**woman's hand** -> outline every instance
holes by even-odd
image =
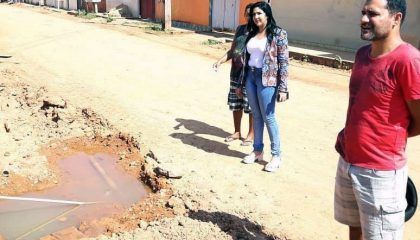
[[[222,62],[218,61],[216,62],[212,65],[212,66],[215,72],[217,72],[219,67],[220,67],[221,63]]]
[[[284,92],[278,92],[277,98],[277,102],[283,102],[287,100],[287,97],[288,93]]]
[[[240,98],[243,98],[243,94],[241,88],[236,88],[235,91],[236,95]]]
[[[226,52],[219,60],[215,62],[212,66],[214,70],[215,71],[217,72],[220,66],[220,65],[224,63],[230,59],[231,59],[230,54],[230,50]]]

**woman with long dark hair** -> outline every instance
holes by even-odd
[[[287,84],[288,70],[288,45],[287,34],[285,30],[277,26],[272,14],[271,6],[265,2],[257,2],[252,6],[250,10],[252,17],[251,29],[246,42],[245,65],[241,75],[242,83],[246,88],[248,99],[252,112],[254,120],[254,133],[253,152],[243,159],[243,163],[249,164],[258,161],[263,160],[263,138],[264,124],[267,128],[271,144],[271,160],[263,169],[270,172],[276,171],[281,165],[280,135],[275,115],[275,106],[276,100],[282,102],[288,100],[288,88]],[[237,94],[241,95],[241,88],[236,89]]]

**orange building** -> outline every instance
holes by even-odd
[[[252,2],[258,2],[255,0],[171,0],[172,13],[172,21],[174,21],[174,26],[181,24],[189,25],[191,27],[195,27],[208,30],[212,29],[229,30],[235,30],[238,25],[246,23],[246,19],[244,16],[244,10],[246,5]],[[163,19],[164,13],[164,0],[155,0],[155,18],[161,20]]]

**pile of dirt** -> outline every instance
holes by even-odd
[[[133,16],[128,6],[124,4],[121,4],[117,6],[116,7],[109,10],[108,15],[111,17],[126,17],[130,18],[133,17]]]
[[[113,134],[113,130],[107,121],[98,116],[91,110],[87,108],[81,109],[68,104],[66,100],[58,96],[55,96],[47,92],[45,88],[34,88],[28,85],[18,82],[0,83],[0,129],[2,137],[0,139],[0,152],[1,156],[0,165],[3,174],[0,180],[0,193],[9,193],[17,194],[28,190],[42,182],[54,182],[58,179],[48,166],[48,161],[46,157],[38,153],[40,146],[46,145],[53,141],[79,137],[93,138],[95,136],[105,136]],[[28,187],[16,189],[10,183],[12,179],[23,178],[27,179]],[[2,71],[2,76],[10,75],[10,72]]]

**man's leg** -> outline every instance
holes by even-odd
[[[403,234],[405,210],[406,206],[405,192],[407,183],[407,168],[406,166],[399,170],[383,171],[362,168],[353,165],[350,169],[350,176],[353,182],[355,195],[360,209],[360,221],[364,239],[375,240],[402,240]]]
[[[353,227],[349,226],[349,239],[352,240],[360,240],[364,239],[362,237],[362,231],[361,227]]]
[[[334,208],[334,216],[337,221],[341,223],[349,226],[349,240],[362,240],[362,232],[360,226],[360,219],[359,210],[353,188],[352,182],[349,175],[349,169],[351,165],[345,161],[341,156],[338,163],[335,181]]]

